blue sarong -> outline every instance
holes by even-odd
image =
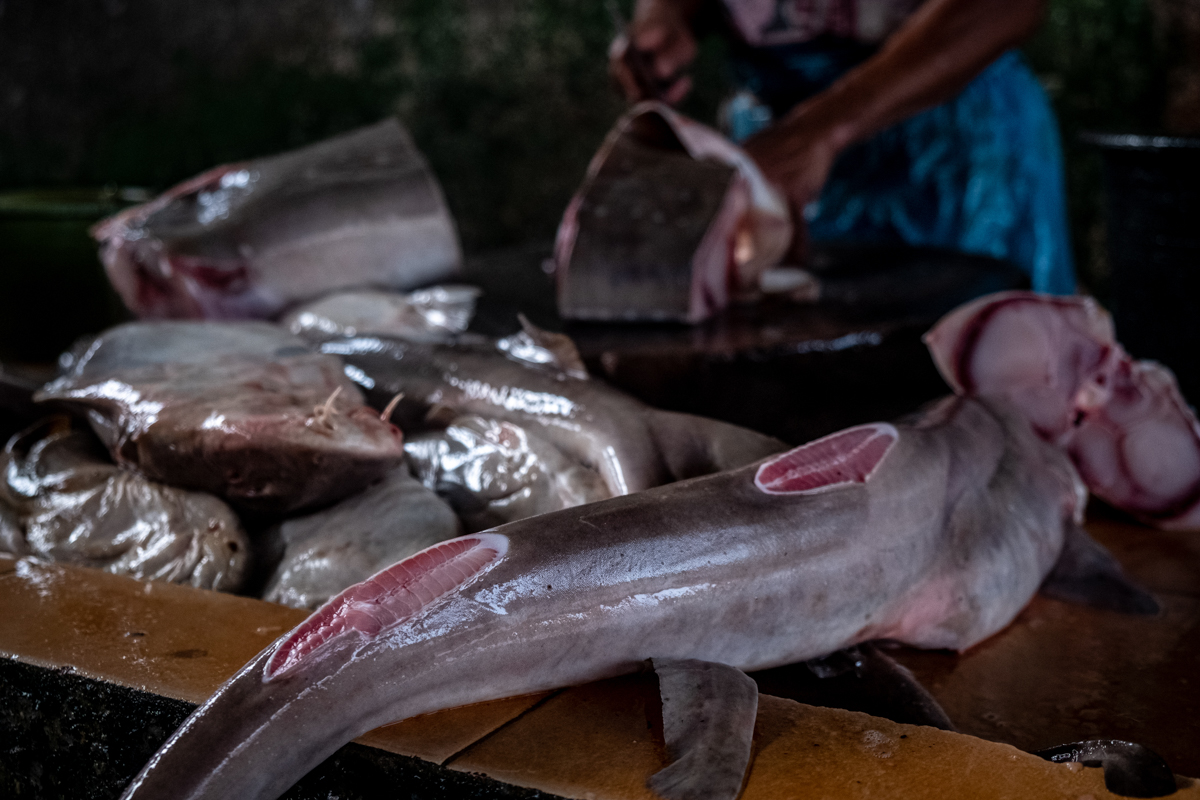
[[[1009,51],[996,60],[955,97],[848,148],[836,162],[819,199],[805,211],[811,240],[893,243],[938,247],[1010,260],[1027,272],[1036,291],[1060,294],[1074,293],[1075,282],[1067,219],[1062,156],[1056,120],[1044,91],[1017,51]],[[743,139],[828,85],[872,52],[868,46],[840,40],[818,39],[803,44],[753,49],[734,54],[735,73],[741,86],[764,104],[734,103],[729,110],[729,125],[735,138]]]

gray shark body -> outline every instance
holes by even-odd
[[[592,681],[640,669],[652,657],[656,665],[702,660],[749,671],[808,659],[881,637],[923,647],[965,649],[1001,629],[1020,611],[1052,569],[1082,509],[1084,494],[1067,457],[1038,438],[1022,418],[998,404],[958,398],[946,400],[907,424],[858,426],[750,466],[535,517],[441,543],[343,592],[249,663],[188,719],[134,781],[125,799],[274,798],[347,741],[381,724],[449,707]],[[670,731],[692,716],[663,713]]]

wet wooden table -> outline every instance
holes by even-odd
[[[1177,773],[1200,776],[1200,535],[1159,533],[1112,519],[1094,518],[1088,526],[1165,605],[1159,617],[1138,619],[1037,598],[1008,629],[965,654],[900,650],[897,655],[931,689],[966,736],[763,696],[752,763],[744,800],[804,797],[1109,798],[1098,769],[1050,764],[1020,751],[1084,738],[1125,738],[1160,751]],[[113,797],[189,711],[254,654],[305,616],[303,612],[250,599],[111,576],[101,572],[0,558],[0,793],[10,797]],[[644,779],[665,764],[655,679],[648,673],[540,695],[491,702],[416,718],[373,732],[335,755],[288,794],[289,798],[393,797],[488,797],[651,798]],[[1181,778],[1179,797],[1200,797],[1200,785]]]

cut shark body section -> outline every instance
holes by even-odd
[[[714,130],[684,117],[663,103],[645,102],[634,107],[616,123],[590,164],[583,186],[567,207],[557,234],[555,248],[559,311],[565,319],[702,321],[725,307],[734,297],[758,292],[760,275],[782,257],[791,239],[792,225],[785,201],[745,152]]]
[[[1067,457],[1035,435],[1021,416],[1000,404],[951,397],[909,424],[895,424],[896,439],[871,475],[830,491],[772,494],[755,484],[758,464],[523,520],[441,545],[384,573],[403,586],[422,586],[431,574],[425,598],[404,596],[383,626],[379,611],[340,624],[372,633],[315,634],[356,602],[375,602],[389,590],[378,579],[348,591],[255,658],[190,717],[132,784],[125,800],[271,800],[344,743],[379,725],[443,708],[572,685],[636,671],[649,659],[699,659],[749,671],[810,659],[871,639],[888,638],[922,647],[965,649],[1001,629],[1020,611],[1052,568],[1063,545],[1065,527],[1081,514],[1084,495]]]
[[[1200,424],[1181,394],[1173,374],[1160,364],[1132,359],[1116,341],[1110,316],[1092,298],[1043,296],[1028,292],[1007,292],[984,297],[960,307],[943,318],[924,338],[939,369],[953,389],[963,395],[1004,397],[1018,407],[1042,437],[1066,449],[1093,494],[1155,526],[1170,529],[1200,529]]]
[[[403,127],[394,118],[286,153],[215,168],[172,188],[153,201],[121,212],[92,229],[110,280],[130,310],[142,318],[248,319],[273,317],[289,305],[342,288],[370,286],[407,289],[455,276],[461,260],[457,233],[435,177]]]

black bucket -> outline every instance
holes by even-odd
[[[1112,308],[1118,338],[1133,356],[1161,361],[1175,371],[1186,399],[1194,405],[1200,402],[1200,138],[1106,134],[1091,133],[1081,137],[1102,150],[1107,200],[1107,240],[1112,279]]]

